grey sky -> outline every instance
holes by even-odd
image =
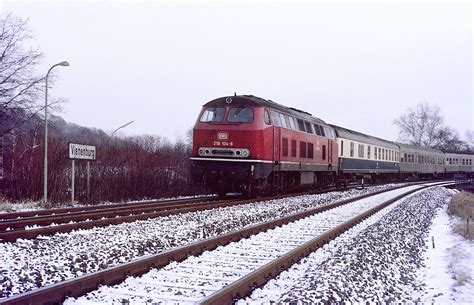
[[[123,134],[157,134],[173,140],[177,137],[183,138],[187,130],[192,127],[203,103],[215,98],[234,94],[252,94],[307,111],[327,122],[392,140],[399,136],[392,120],[421,101],[439,105],[447,123],[462,134],[468,129],[474,129],[474,108],[472,96],[472,3],[468,1],[417,2],[411,1],[319,1],[315,2],[271,1],[133,1],[125,2],[103,1],[2,1],[1,12],[12,12],[17,16],[30,19],[29,26],[36,36],[36,43],[45,56],[41,68],[45,74],[49,66],[66,59],[72,66],[54,68],[59,78],[50,92],[54,97],[64,97],[69,101],[60,115],[70,122],[110,131],[131,120],[136,121],[123,130]]]

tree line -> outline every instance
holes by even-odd
[[[97,146],[97,161],[90,161],[90,193],[87,193],[87,160],[75,160],[75,199],[81,202],[96,203],[94,202],[133,200],[152,198],[177,196],[191,194],[197,191],[189,184],[191,144],[180,140],[173,143],[158,136],[146,135],[121,138],[111,137],[102,130],[86,128],[67,123],[59,117],[55,116],[50,119],[48,154],[48,197],[53,204],[68,202],[71,197],[71,162],[68,158],[68,143],[72,142]],[[41,200],[43,193],[44,123],[38,115],[19,125],[4,137],[4,177],[2,185],[3,195],[12,201]]]

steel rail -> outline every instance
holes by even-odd
[[[51,304],[63,302],[68,297],[78,297],[98,288],[101,285],[113,285],[122,282],[127,276],[138,276],[148,271],[152,268],[161,268],[173,261],[181,261],[192,255],[199,255],[206,251],[212,250],[218,247],[276,227],[358,200],[386,192],[405,187],[407,186],[400,186],[393,188],[374,192],[343,200],[330,204],[324,206],[311,209],[264,223],[254,225],[249,227],[201,241],[162,252],[162,253],[138,259],[113,267],[47,286],[5,299],[0,301],[0,304]],[[234,291],[231,295],[237,295]]]
[[[63,223],[67,223],[71,221],[75,222],[89,220],[95,220],[103,218],[110,218],[118,216],[128,216],[134,214],[155,212],[167,210],[178,209],[186,207],[204,205],[209,205],[209,201],[204,201],[184,202],[178,201],[173,203],[163,204],[149,204],[145,205],[111,208],[81,212],[76,212],[43,216],[22,218],[18,219],[4,221],[0,221],[0,231],[4,231],[8,228],[13,229],[23,228],[34,225],[42,226],[50,225],[53,223],[58,224]],[[214,204],[220,202],[227,202],[231,200],[221,200],[217,201],[212,201]]]
[[[207,201],[212,200],[216,197],[204,197],[200,198],[175,199],[159,200],[154,200],[143,202],[132,202],[112,204],[99,205],[87,206],[64,208],[57,208],[40,210],[28,211],[5,213],[0,213],[0,222],[2,221],[26,218],[44,216],[50,216],[62,214],[78,213],[92,211],[100,210],[115,209],[124,207],[124,208],[132,206],[145,206],[155,204],[167,204],[180,202],[184,203],[186,202],[203,201]]]

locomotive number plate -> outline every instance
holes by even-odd
[[[218,140],[228,140],[228,133],[226,132],[219,132],[218,135]]]

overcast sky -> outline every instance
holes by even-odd
[[[236,94],[251,94],[307,111],[327,122],[391,140],[397,139],[398,131],[393,120],[421,101],[440,106],[447,124],[459,131],[462,137],[467,129],[474,129],[474,115],[472,65],[473,10],[471,1],[305,1],[127,1],[2,1],[0,7],[2,13],[12,12],[16,16],[29,19],[29,27],[35,35],[35,44],[45,55],[39,71],[45,74],[50,66],[64,60],[70,61],[71,66],[54,68],[58,78],[50,92],[53,97],[65,97],[68,101],[60,115],[68,121],[84,126],[99,128],[109,132],[132,120],[136,121],[122,130],[122,135],[151,134],[165,136],[171,140],[181,137],[193,126],[203,103],[218,97]]]

